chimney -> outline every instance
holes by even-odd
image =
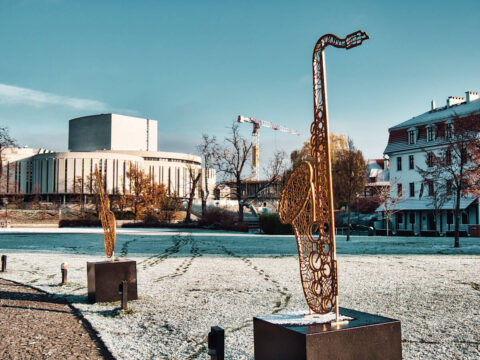
[[[475,91],[467,91],[466,94],[466,103],[470,103],[472,101],[479,99],[479,93]]]
[[[432,111],[436,109],[436,103],[434,99],[432,99],[431,102],[431,109]]]
[[[460,104],[465,102],[465,98],[463,97],[453,96],[449,96],[447,99],[447,107],[451,107],[455,105]]]

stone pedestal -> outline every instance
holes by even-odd
[[[340,307],[340,314],[353,318],[348,324],[338,327],[329,325],[331,323],[304,325],[281,324],[275,323],[275,315],[254,318],[254,348],[256,360],[303,360],[339,359],[358,360],[362,359],[397,360],[402,359],[401,336],[401,328],[400,321]]]
[[[136,261],[124,259],[123,260],[95,262],[87,262],[88,300],[92,302],[104,302],[121,301],[121,296],[119,293],[119,285],[125,279],[128,283],[128,300],[135,300],[138,298],[137,289]]]

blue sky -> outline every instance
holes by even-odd
[[[326,53],[330,130],[349,135],[367,158],[381,157],[388,138],[388,128],[428,110],[432,99],[442,106],[449,95],[463,96],[466,90],[480,90],[480,1],[199,1],[127,1],[1,0],[0,8],[0,125],[9,127],[11,135],[22,145],[60,150],[67,149],[68,119],[97,113],[114,112],[159,120],[159,149],[165,151],[194,152],[203,132],[224,138],[237,114],[252,116],[298,130],[300,137],[265,129],[260,130],[261,160],[264,164],[274,151],[283,149],[289,153],[309,138],[309,127],[313,117],[311,59],[314,44],[321,35],[330,32],[342,36],[359,29],[368,32],[371,38],[360,47],[350,50],[328,48]],[[242,124],[242,134],[249,137],[251,128]]]

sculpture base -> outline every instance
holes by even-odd
[[[275,317],[281,318],[283,315],[270,315],[254,318],[254,351],[256,360],[272,360],[303,359],[310,360],[333,359],[382,359],[397,360],[402,358],[401,337],[401,328],[400,321],[340,307],[340,315],[352,318],[345,326],[333,326],[329,323],[304,325],[296,324],[275,323]],[[304,316],[298,314],[299,318]]]
[[[88,300],[92,302],[104,302],[121,301],[121,296],[119,293],[119,285],[123,280],[127,280],[128,284],[128,300],[138,300],[137,286],[136,261],[123,259],[121,260],[96,262],[87,262]]]

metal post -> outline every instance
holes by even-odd
[[[128,298],[128,282],[125,280],[124,280],[120,283],[119,288],[119,293],[121,296],[121,309],[123,310],[127,310],[128,308],[127,304]]]
[[[0,271],[5,272],[6,272],[7,264],[7,257],[6,255],[2,255],[1,259],[2,263],[2,270]]]
[[[210,331],[208,335],[208,354],[211,358],[211,360],[225,360],[224,354],[224,350],[225,334],[223,329],[217,326],[213,326]]]
[[[68,266],[68,262],[67,264],[66,262],[61,264],[61,271],[62,279],[61,284],[64,285],[67,283]]]

